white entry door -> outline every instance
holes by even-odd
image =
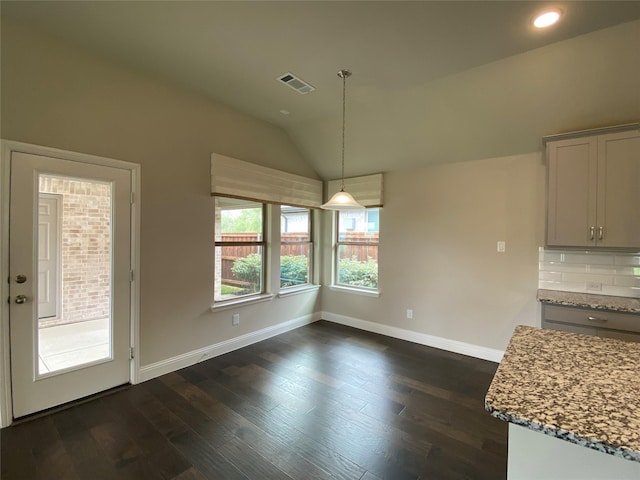
[[[131,291],[130,287],[131,255],[131,170],[16,152],[11,152],[9,246],[10,335],[13,414],[16,418],[127,383],[130,378],[130,359]],[[58,198],[57,229],[59,259],[56,259],[56,288],[61,291],[59,303],[52,313],[45,296],[54,294],[52,289],[43,287],[40,273],[52,250],[41,248],[53,239],[41,239],[48,232],[41,228],[41,213],[54,196]],[[39,312],[40,308],[49,308],[48,312]]]

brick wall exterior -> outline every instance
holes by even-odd
[[[62,275],[62,316],[57,319],[45,319],[43,323],[52,324],[70,323],[107,317],[110,313],[111,227],[111,185],[59,177],[40,176],[40,192],[62,195],[62,240],[61,253]]]

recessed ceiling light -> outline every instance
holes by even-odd
[[[533,21],[533,25],[538,28],[545,28],[550,26],[556,23],[560,19],[561,15],[561,11],[557,9],[554,9],[543,12],[535,17]]]

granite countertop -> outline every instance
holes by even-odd
[[[619,312],[624,313],[636,313],[640,314],[640,298],[623,297],[583,293],[538,289],[537,298],[540,302],[558,305],[580,307]]]
[[[605,338],[523,326],[517,326],[485,398],[485,408],[492,416],[589,448],[640,463],[640,344]]]

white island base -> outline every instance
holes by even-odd
[[[575,444],[517,425],[510,423],[509,428],[507,480],[640,480],[640,463],[610,455]]]

